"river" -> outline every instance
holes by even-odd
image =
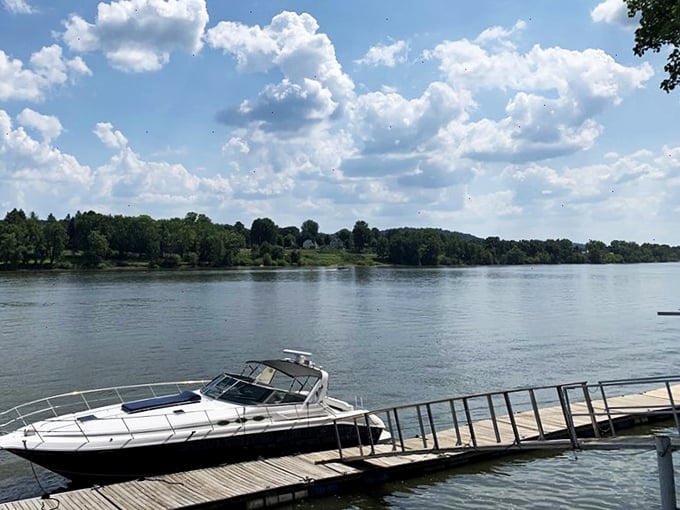
[[[33,399],[69,391],[126,384],[211,377],[224,370],[238,370],[245,359],[278,357],[284,348],[308,350],[331,373],[331,394],[346,400],[362,399],[365,407],[372,408],[513,387],[680,373],[677,347],[680,334],[680,317],[658,317],[656,311],[679,309],[680,264],[584,265],[411,269],[390,268],[200,271],[40,272],[0,273],[0,411]],[[514,457],[383,486],[379,489],[299,504],[294,508],[481,508],[635,508],[659,506],[658,485],[654,452],[592,452]],[[40,494],[40,489],[27,462],[0,451],[0,502]],[[38,480],[50,491],[62,486],[63,479],[37,468]]]

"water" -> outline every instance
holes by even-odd
[[[373,408],[450,396],[524,386],[677,373],[677,346],[680,318],[656,316],[656,311],[679,308],[680,263],[615,266],[544,266],[437,269],[354,268],[344,271],[331,269],[80,273],[63,272],[0,274],[0,410],[43,396],[75,390],[126,384],[210,377],[225,369],[237,370],[244,359],[278,356],[283,348],[308,349],[331,374],[331,394],[347,400],[362,399],[366,407]],[[654,452],[588,452],[575,459],[572,454],[512,458],[387,485],[375,490],[302,504],[295,508],[477,508],[491,506],[506,508],[633,508],[658,506],[658,482]],[[41,494],[28,463],[0,451],[0,501]],[[49,491],[60,486],[63,480],[38,468],[39,478]]]

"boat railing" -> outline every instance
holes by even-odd
[[[578,448],[582,437],[614,436],[617,419],[646,419],[653,415],[666,419],[673,419],[680,433],[680,376],[672,376],[603,381],[593,384],[579,382],[560,385],[527,387],[453,397],[359,412],[334,418],[339,459],[363,458],[370,456],[398,455],[465,450],[501,450],[518,447],[529,449],[551,442]],[[378,417],[384,424],[390,439],[381,442],[365,431],[376,428],[372,417]],[[355,430],[354,434],[341,433],[340,428],[351,424]],[[631,396],[631,390],[639,392]]]
[[[108,405],[122,404],[127,402],[177,393],[204,385],[209,380],[188,380],[182,381],[119,386],[72,392],[60,394],[24,403],[0,413],[0,432],[6,433],[19,427],[26,426],[35,421],[58,418],[67,414],[80,412]]]

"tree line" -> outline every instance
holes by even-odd
[[[473,235],[432,228],[402,228],[383,230],[372,228],[363,220],[356,221],[352,229],[344,228],[332,234],[320,232],[318,223],[310,219],[297,226],[279,227],[271,218],[257,218],[248,229],[240,221],[232,225],[215,223],[204,214],[189,212],[184,218],[156,219],[146,216],[105,215],[93,211],[79,212],[58,220],[51,214],[44,220],[15,207],[0,223],[0,269],[94,267],[141,265],[148,267],[226,267],[260,265],[267,266],[301,265],[306,250],[359,253],[371,255],[376,263],[416,266],[454,265],[581,264],[660,262],[680,261],[680,247],[662,244],[638,243],[616,240],[608,245],[601,241],[591,240],[581,246],[566,239],[530,240],[504,240],[497,237],[478,238]]]

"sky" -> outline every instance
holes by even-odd
[[[352,227],[360,219],[377,228],[432,227],[506,239],[620,240],[680,245],[677,217],[680,212],[680,92],[668,94],[660,89],[666,52],[638,57],[633,54],[635,19],[628,19],[623,0],[576,0],[569,2],[478,0],[474,2],[391,0],[228,1],[218,0],[125,0],[105,2],[62,0],[0,0],[0,216],[14,208],[60,218],[82,211],[160,218],[184,217],[188,211],[206,214],[214,223],[251,225],[253,219],[267,217],[282,227],[313,219],[325,234]]]

